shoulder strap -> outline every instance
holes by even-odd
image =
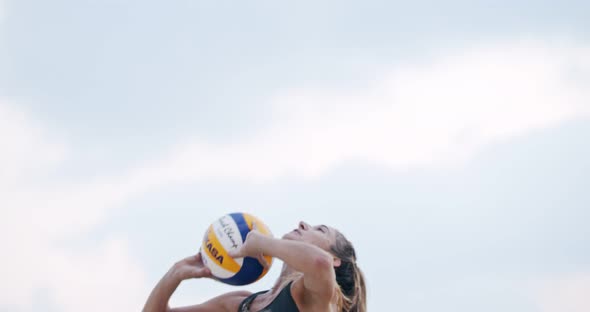
[[[249,308],[251,303],[258,295],[263,293],[267,291],[262,291],[252,294],[246,298],[242,301],[239,307],[238,312],[249,312]]]

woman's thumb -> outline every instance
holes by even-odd
[[[196,278],[206,277],[210,277],[211,275],[211,270],[210,272],[209,268],[200,268],[198,269],[193,269],[191,273],[191,277]]]
[[[230,250],[228,251],[228,255],[232,258],[241,258],[242,256],[241,252],[241,248],[237,248],[237,249]]]

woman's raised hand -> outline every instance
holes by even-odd
[[[170,272],[173,276],[181,281],[192,278],[208,278],[212,277],[210,270],[204,264],[201,257],[200,253],[188,257],[175,263]]]
[[[234,258],[238,258],[249,257],[256,258],[261,264],[264,268],[268,268],[269,264],[264,257],[263,252],[263,248],[266,241],[269,237],[261,233],[258,229],[256,223],[253,223],[253,227],[246,237],[246,239],[241,247],[236,250],[229,251],[228,253],[230,257]]]

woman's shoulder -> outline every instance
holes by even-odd
[[[304,277],[302,277],[292,281],[291,288],[291,294],[293,299],[296,303],[300,310],[306,311],[310,310],[315,311],[319,309],[323,311],[332,311],[332,309],[335,309],[338,303],[338,293],[335,289],[331,298],[321,298],[321,299],[310,290],[305,287],[304,282]]]

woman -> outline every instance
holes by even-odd
[[[350,312],[366,312],[366,294],[364,278],[356,263],[356,255],[352,244],[336,229],[323,225],[313,227],[301,221],[298,228],[284,235],[282,239],[277,239],[263,235],[254,228],[248,235],[242,247],[229,255],[237,258],[246,256],[258,258],[264,266],[268,266],[262,255],[267,255],[278,258],[284,262],[281,274],[272,289],[254,294],[246,291],[237,291],[224,294],[201,304],[178,308],[169,308],[168,303],[169,299],[182,280],[193,278],[211,278],[211,272],[204,266],[199,254],[187,258],[176,263],[160,281],[149,296],[144,308],[143,312],[263,312],[272,311],[276,312],[319,311]]]

